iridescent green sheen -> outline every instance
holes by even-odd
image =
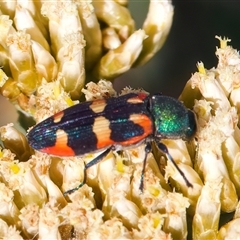
[[[185,140],[189,140],[193,137],[195,133],[197,128],[195,118],[195,116],[193,112],[185,108],[185,107],[182,103],[175,99],[170,97],[159,95],[153,95],[151,99],[150,110],[152,114],[155,127],[155,133],[154,135],[160,138],[166,138],[177,139],[181,138]]]

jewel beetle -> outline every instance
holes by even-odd
[[[143,167],[140,182],[140,190],[143,190],[143,181],[147,155],[151,150],[151,142],[155,141],[157,146],[162,152],[166,154],[180,173],[188,186],[192,187],[192,185],[187,179],[168,152],[167,148],[161,141],[161,139],[177,139],[190,140],[195,136],[197,125],[194,113],[188,109],[179,101],[171,97],[158,94],[149,95],[144,93],[129,93],[125,95],[80,103],[64,110],[42,121],[31,129],[27,136],[30,146],[36,150],[53,155],[62,156],[77,156],[98,151],[103,151],[97,157],[85,165],[84,174],[84,178],[81,184],[75,188],[64,193],[70,194],[81,187],[86,183],[86,173],[87,169],[101,161],[111,150],[123,150],[127,148],[132,148],[142,143],[146,144],[145,150],[146,154],[143,160]]]

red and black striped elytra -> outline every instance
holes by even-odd
[[[119,149],[120,147],[129,146],[137,143],[153,133],[153,127],[151,115],[146,111],[147,105],[147,95],[143,94],[129,94],[116,98],[112,98],[82,103],[66,109],[58,113],[38,124],[29,132],[28,136],[29,144],[35,149],[49,154],[61,156],[75,156],[82,155],[115,145]]]
[[[168,152],[167,147],[160,142],[161,139],[174,139],[181,138],[185,140],[189,140],[195,135],[196,129],[196,122],[194,113],[184,107],[184,105],[176,99],[158,94],[150,95],[143,93],[130,93],[121,96],[81,103],[66,109],[50,117],[36,125],[27,135],[29,143],[34,149],[53,155],[62,156],[77,156],[106,149],[101,154],[86,165],[83,183],[76,188],[68,191],[66,193],[71,193],[81,187],[86,181],[86,170],[103,159],[111,150],[119,150],[132,147],[146,141],[146,151],[140,188],[143,189],[143,180],[147,154],[151,149],[150,142],[154,140],[162,151],[168,155],[185,180],[188,186],[192,186],[175,163]]]

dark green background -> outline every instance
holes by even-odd
[[[204,63],[205,67],[209,69],[217,65],[217,59],[215,55],[216,46],[219,46],[219,40],[215,39],[215,35],[228,37],[232,40],[230,44],[236,49],[240,49],[240,1],[213,1],[209,0],[203,1],[190,1],[173,1],[174,9],[174,18],[172,28],[168,38],[159,53],[143,67],[134,69],[125,74],[115,81],[115,85],[118,90],[128,85],[134,88],[141,87],[152,93],[157,92],[173,96],[178,97],[182,90],[186,82],[196,70],[196,62],[201,61]],[[130,1],[130,6],[133,18],[138,20],[137,28],[140,28],[146,16],[149,1]]]

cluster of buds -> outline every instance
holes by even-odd
[[[221,46],[215,51],[219,61],[217,67],[209,70],[205,69],[203,63],[197,63],[198,70],[187,83],[180,97],[183,102],[196,113],[198,128],[195,140],[188,144],[181,140],[163,140],[168,147],[170,153],[193,187],[188,187],[181,175],[169,160],[164,168],[165,175],[160,171],[164,158],[157,153],[148,153],[144,182],[144,192],[140,192],[139,187],[142,170],[142,163],[145,153],[145,146],[141,145],[136,148],[126,150],[121,153],[110,152],[104,160],[88,169],[87,174],[88,181],[82,188],[66,197],[62,193],[75,187],[83,180],[84,165],[100,154],[90,153],[82,157],[59,158],[33,151],[29,146],[24,135],[15,130],[11,124],[0,128],[1,139],[6,147],[0,153],[1,190],[6,191],[1,194],[2,213],[0,222],[3,236],[7,238],[32,238],[36,235],[40,238],[64,239],[68,238],[85,239],[153,239],[187,239],[191,228],[192,239],[235,239],[238,235],[240,204],[238,200],[240,196],[240,181],[238,163],[240,148],[240,138],[239,123],[240,105],[239,90],[240,58],[238,52],[226,44],[229,40],[219,38]],[[59,81],[49,82],[45,81],[33,99],[38,109],[34,114],[39,122],[48,113],[60,110],[57,102],[62,101],[64,108],[75,103],[65,92]],[[87,101],[117,95],[110,82],[101,80],[98,84],[91,82],[81,91],[85,94]],[[121,94],[125,94],[135,90],[125,88]],[[228,221],[230,213],[232,220]]]
[[[83,180],[84,165],[97,156],[94,152],[82,157],[59,158],[36,152],[29,145],[24,135],[18,131],[10,124],[0,128],[0,138],[4,146],[0,151],[0,170],[1,176],[0,191],[4,191],[0,196],[1,211],[0,218],[1,237],[7,239],[187,239],[191,231],[193,239],[234,239],[238,237],[240,219],[240,177],[239,172],[240,133],[239,129],[240,99],[239,89],[240,59],[238,52],[227,44],[229,40],[219,38],[220,46],[216,51],[219,62],[216,68],[205,69],[203,63],[198,63],[198,70],[187,83],[180,97],[181,101],[196,113],[198,128],[195,140],[188,144],[181,140],[164,140],[171,155],[193,187],[187,187],[183,178],[169,160],[164,168],[165,174],[162,174],[161,163],[165,164],[165,158],[157,152],[148,154],[144,180],[144,192],[140,192],[139,187],[142,171],[142,163],[145,153],[145,146],[141,145],[136,148],[126,150],[121,153],[110,152],[104,160],[87,171],[88,183],[77,191],[65,197],[62,193],[75,187]],[[110,81],[89,82],[83,90],[86,76],[98,79],[103,78],[110,80],[126,71],[131,67],[141,65],[148,61],[162,45],[170,28],[174,9],[169,1],[150,1],[149,12],[142,30],[135,31],[134,23],[124,1],[97,1],[92,2],[80,1],[40,1],[36,2],[6,1],[1,3],[0,27],[1,31],[0,42],[1,46],[0,93],[30,114],[39,122],[51,115],[76,103],[82,92],[87,101],[117,95]],[[132,93],[133,89],[125,88],[121,94]],[[226,213],[231,213],[231,221],[225,217]]]
[[[21,107],[24,111],[28,112],[27,103],[31,95],[37,91],[44,81],[51,82],[58,79],[65,92],[69,93],[72,99],[79,99],[83,87],[86,83],[85,78],[97,81],[102,78],[111,80],[129,70],[133,65],[138,66],[147,62],[162,46],[171,27],[173,15],[173,7],[170,1],[150,1],[148,14],[141,30],[135,30],[135,23],[127,7],[127,1],[90,1],[76,0],[66,1],[62,0],[46,1],[15,1],[1,1],[0,20],[0,44],[1,48],[0,55],[1,74],[0,83],[0,93]]]
[[[198,72],[193,74],[191,78],[187,83],[180,97],[180,99],[189,107],[193,107],[198,119],[197,150],[193,163],[196,172],[204,184],[197,199],[195,201],[195,206],[192,227],[193,235],[194,239],[237,239],[239,235],[238,227],[239,219],[238,220],[240,189],[239,161],[240,141],[239,119],[240,111],[240,96],[239,92],[240,80],[240,59],[238,51],[228,45],[229,39],[223,39],[217,36],[220,42],[220,48],[217,48],[216,55],[218,58],[218,63],[216,67],[209,70],[205,69],[203,63],[198,63]],[[220,224],[220,217],[225,222],[229,220],[222,213],[231,213],[233,220],[221,227]]]

